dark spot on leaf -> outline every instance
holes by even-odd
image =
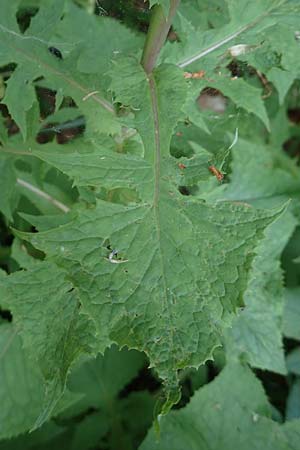
[[[55,47],[51,46],[48,50],[49,50],[51,54],[52,54],[56,57],[60,59],[62,59],[62,54],[60,50]]]
[[[256,74],[256,73],[255,69],[250,66],[247,62],[234,59],[229,63],[227,67],[230,71],[232,76],[235,77],[242,77],[247,76],[245,75],[252,76]]]
[[[179,186],[178,191],[179,189],[179,191],[182,195],[189,196],[190,194],[190,193],[189,189],[185,186]]]
[[[295,124],[300,124],[300,108],[292,108],[287,111],[287,113],[288,117],[291,122]]]

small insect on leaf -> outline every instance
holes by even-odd
[[[187,79],[200,79],[204,77],[205,75],[205,71],[203,70],[199,70],[201,71],[191,73],[189,72],[184,72],[184,78]]]
[[[51,54],[52,54],[56,57],[60,59],[62,59],[62,54],[60,50],[55,47],[51,46],[48,50],[49,50]]]
[[[211,165],[213,166],[209,166],[209,170],[217,179],[217,180],[221,182],[224,178],[224,174],[218,170],[215,166]]]
[[[119,252],[118,250],[112,250],[109,255],[108,258],[104,258],[108,261],[113,264],[119,264],[124,263],[129,261],[126,259],[118,259],[117,256]]]

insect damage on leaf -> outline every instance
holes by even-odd
[[[55,47],[52,46],[50,47],[49,48],[50,53],[57,57],[57,58],[62,59],[62,54],[60,50]]]

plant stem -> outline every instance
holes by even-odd
[[[167,37],[172,21],[181,0],[170,0],[170,9],[167,18],[164,13],[163,9],[160,5],[156,5],[153,10],[149,28],[142,56],[141,63],[145,70],[147,74],[150,74],[153,70],[155,66],[159,53]]]
[[[69,212],[70,208],[69,207],[58,200],[54,198],[45,192],[41,190],[29,183],[19,178],[17,178],[17,184],[29,190],[47,201],[65,213]]]

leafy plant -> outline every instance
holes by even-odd
[[[287,418],[299,418],[295,394],[299,388],[298,372],[290,366],[297,356],[299,333],[293,311],[297,311],[299,276],[289,245],[299,242],[297,231],[299,219],[299,128],[288,117],[299,110],[299,32],[300,6],[296,0],[215,0],[211,2],[168,0],[130,3],[127,9],[122,1],[111,8],[102,2],[59,0],[34,1],[4,0],[0,20],[0,93],[2,98],[0,129],[0,207],[4,239],[0,249],[1,321],[0,326],[2,387],[0,391],[3,408],[0,418],[0,434],[4,448],[46,448],[55,445],[69,449],[116,448],[231,448],[236,445],[246,449],[267,441],[269,448],[296,448],[299,421],[279,425],[281,410],[273,400],[273,410],[251,368],[277,373],[290,387]],[[145,25],[130,27],[134,7],[151,19],[145,36]],[[152,430],[142,442],[153,420],[158,442]],[[286,342],[287,360],[284,352],[283,335],[294,340]],[[190,404],[185,405],[191,395],[199,388]],[[202,387],[221,371],[212,384]],[[261,376],[267,391],[270,385]],[[18,436],[30,430],[34,433]]]

